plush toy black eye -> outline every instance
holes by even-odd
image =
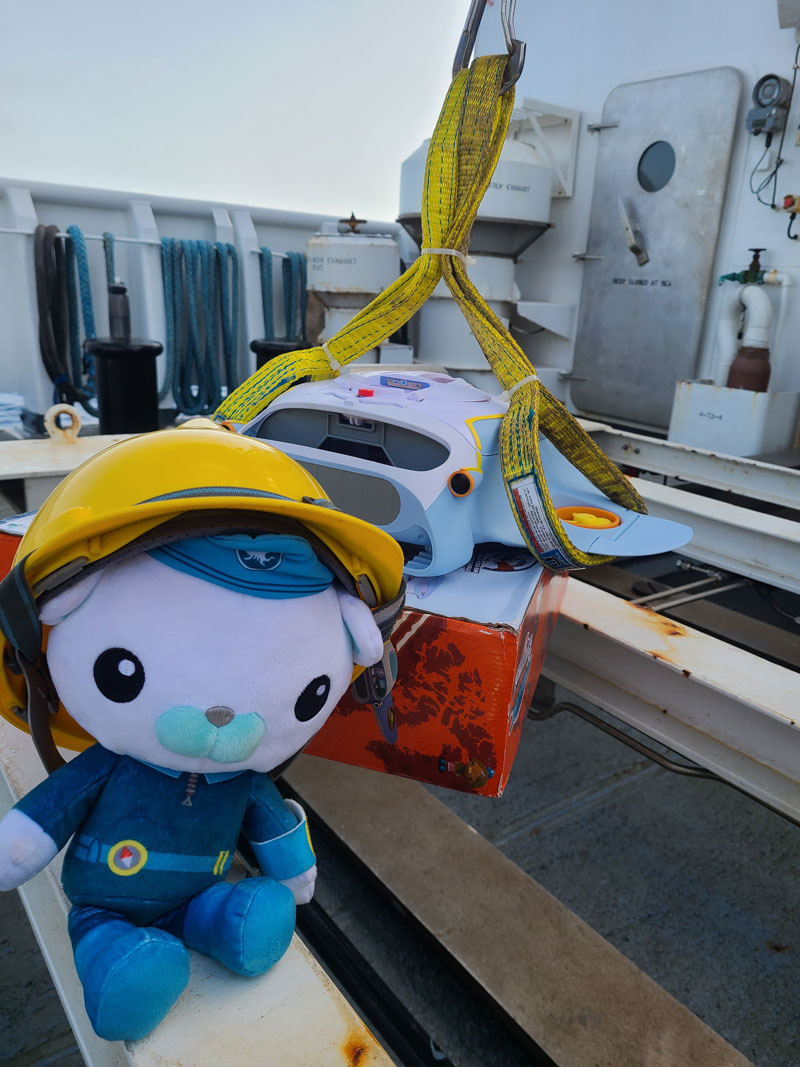
[[[301,722],[307,722],[320,712],[327,701],[330,691],[330,680],[328,676],[322,675],[314,679],[306,686],[297,699],[295,705],[295,716]]]
[[[144,686],[145,676],[143,665],[136,655],[124,648],[110,648],[99,655],[94,665],[94,679],[99,690],[107,698],[117,703],[128,703],[138,696]]]

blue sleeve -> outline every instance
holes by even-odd
[[[250,841],[263,873],[278,880],[288,879],[307,870],[315,864],[315,858],[309,835],[305,814],[298,804],[284,801],[271,779],[265,774],[253,774],[249,802],[243,825],[244,832]]]
[[[57,770],[16,803],[15,808],[33,820],[53,839],[60,850],[86,818],[115,765],[117,756],[96,743]]]
[[[288,808],[273,781],[265,773],[252,773],[251,784],[247,809],[243,825],[244,832],[251,841],[263,841],[277,837],[296,826],[297,820]]]

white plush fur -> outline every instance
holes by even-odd
[[[383,652],[383,640],[370,610],[365,603],[341,589],[337,589],[339,605],[344,623],[350,635],[354,653],[354,662],[363,666],[371,666],[381,659]]]
[[[102,578],[102,569],[82,579],[45,602],[40,610],[40,621],[46,625],[51,626],[63,620],[69,614],[82,604]]]
[[[349,685],[354,661],[368,665],[380,659],[383,641],[366,605],[332,587],[313,596],[281,600],[262,599],[227,590],[166,566],[144,554],[110,567],[48,601],[41,618],[52,626],[47,651],[48,664],[60,698],[73,718],[109,750],[182,771],[214,772],[246,769],[269,771],[302,748],[320,728]],[[222,764],[205,756],[177,755],[160,744],[155,733],[156,720],[168,709],[186,706],[205,709],[223,705],[238,715],[259,715],[266,726],[256,751],[244,761]],[[96,686],[93,671],[98,655],[110,648],[124,648],[135,654],[144,666],[145,684],[139,696],[124,704],[107,699]],[[296,698],[312,680],[323,674],[330,678],[330,694],[322,710],[307,722],[298,721],[294,713]]]
[[[22,812],[12,808],[0,822],[0,890],[4,891],[17,888],[39,871],[54,858],[58,850],[54,841],[38,824]]]

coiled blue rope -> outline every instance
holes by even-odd
[[[171,387],[177,410],[187,415],[210,414],[217,408],[223,396],[219,370],[219,341],[221,335],[227,392],[238,386],[238,260],[234,246],[230,244],[163,238],[161,244],[167,335],[166,339],[167,373],[161,393],[162,400]]]
[[[305,256],[301,253],[291,251],[286,254],[282,264],[283,270],[284,299],[286,319],[286,339],[290,341],[305,341],[305,316],[307,296],[306,287],[306,263]]]
[[[103,240],[104,251],[106,270],[106,278],[108,286],[114,285],[116,281],[115,260],[115,241],[114,234],[109,231],[105,231],[102,236]]]
[[[70,225],[67,230],[69,236],[65,244],[65,266],[68,306],[70,352],[73,384],[84,393],[81,402],[90,414],[97,416],[97,407],[91,402],[96,393],[96,386],[94,360],[83,348],[80,338],[80,324],[78,306],[78,293],[80,293],[80,311],[83,322],[84,340],[90,340],[96,337],[87,248],[83,233],[77,225]]]
[[[263,245],[260,249],[260,265],[263,314],[264,318],[265,340],[275,340],[275,335],[273,305],[273,274],[272,251]]]
[[[306,257],[302,253],[290,251],[284,254],[282,262],[282,275],[286,332],[285,341],[307,343],[306,319],[307,299],[307,272]],[[262,298],[266,340],[275,340],[273,300],[273,280],[272,251],[263,245],[260,250]]]
[[[239,331],[239,284],[238,257],[235,247],[231,244],[224,244],[219,242],[215,245],[217,252],[219,296],[222,315],[222,334],[224,363],[229,392],[238,383],[237,376],[238,371],[237,362],[238,351],[237,346]]]

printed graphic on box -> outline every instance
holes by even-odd
[[[519,743],[526,710],[530,704],[565,587],[566,576],[543,570],[529,554],[495,546],[479,546],[469,565],[447,576],[411,579],[407,609],[394,631],[393,641],[398,657],[398,680],[390,697],[374,708],[345,697],[306,752],[463,791],[498,797],[504,790]]]

